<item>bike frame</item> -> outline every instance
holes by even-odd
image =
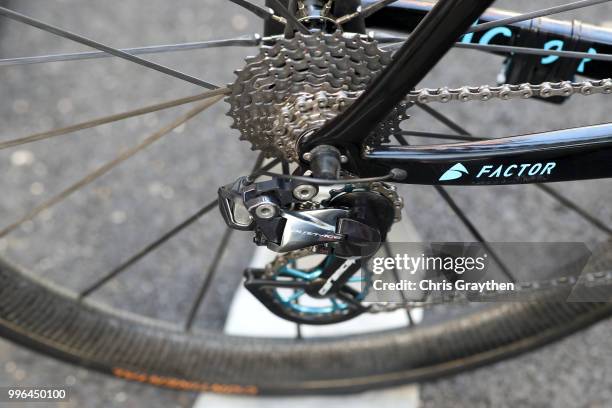
[[[364,140],[380,119],[386,117],[410,90],[414,89],[423,78],[456,42],[501,45],[513,45],[525,30],[537,30],[543,49],[560,49],[559,44],[571,44],[571,50],[583,50],[592,53],[612,53],[612,31],[576,22],[569,23],[547,19],[541,19],[469,34],[463,34],[475,21],[482,23],[512,16],[512,13],[488,8],[493,0],[441,0],[434,4],[421,1],[404,0],[394,3],[371,16],[366,22],[368,27],[411,33],[390,64],[353,105],[300,145],[301,151],[307,151],[315,145],[329,144],[341,147],[351,160],[352,170],[362,177],[371,177],[386,174],[393,168],[406,169],[406,178],[396,181],[409,184],[450,185],[485,185],[538,183],[612,177],[612,123],[519,136],[470,142],[421,146],[390,146],[362,149]],[[591,61],[585,58],[577,66],[577,73],[594,78],[602,78],[610,75],[612,64],[606,61]],[[539,58],[553,66],[564,58]],[[375,0],[365,0],[364,7]]]

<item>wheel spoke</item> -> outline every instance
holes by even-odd
[[[393,135],[396,136],[411,136],[429,138],[436,139],[451,140],[455,140],[472,141],[483,140],[476,137],[461,135],[452,134],[436,133],[429,132],[411,131],[401,131]]]
[[[501,269],[502,273],[513,283],[517,282],[517,281],[509,269],[485,239],[480,232],[443,187],[439,186],[433,186],[442,198],[449,206],[479,243],[481,243]]]
[[[275,15],[273,10],[269,8],[265,8],[251,2],[247,0],[228,0],[233,3],[243,8],[261,18],[265,20],[273,19],[281,23],[285,23],[285,20],[280,17]]]
[[[399,0],[380,0],[362,9],[358,9],[356,12],[342,16],[335,21],[340,25],[344,24],[353,19],[360,16],[366,18],[383,8],[392,3],[393,3]]]
[[[192,327],[194,321],[200,306],[210,287],[221,260],[224,254],[232,234],[234,230],[230,228],[227,228],[220,242],[212,262],[209,267],[205,276],[204,280],[190,309],[184,327],[186,331],[189,331]]]
[[[226,88],[220,88],[215,90],[209,91],[196,95],[177,99],[170,101],[144,107],[130,111],[94,119],[65,127],[37,133],[28,136],[0,142],[0,150],[17,146],[71,133],[78,131],[95,127],[110,123],[175,107],[209,98],[218,95],[224,95],[230,91]]]
[[[386,257],[394,257],[392,252],[391,247],[388,241],[384,241],[383,246],[384,252]],[[415,325],[415,323],[411,313],[410,309],[406,307],[405,309],[407,316],[409,324],[408,326],[411,327]],[[392,272],[395,280],[398,284],[400,281],[400,277],[397,269],[394,265]],[[407,304],[407,299],[404,291],[400,291],[400,295],[404,304]]]
[[[249,178],[254,179],[252,178],[257,177],[263,173],[264,173],[280,163],[280,159],[274,159],[264,166],[257,169],[258,170],[253,171]]]
[[[592,225],[608,235],[612,236],[612,228],[608,226],[603,222],[592,215],[584,209],[554,189],[544,184],[537,184],[536,186],[549,195],[554,198],[563,205],[567,208],[575,212]]]
[[[208,99],[187,113],[160,130],[149,136],[137,145],[125,151],[112,160],[106,163],[84,177],[61,192],[36,207],[13,223],[0,230],[0,239],[13,231],[25,222],[34,218],[45,210],[62,201],[75,192],[94,181],[111,170],[118,165],[122,163],[172,131],[220,100],[222,96],[216,96]]]
[[[566,51],[550,49],[544,50],[545,49],[525,47],[502,45],[463,43],[456,43],[455,48],[473,49],[497,53],[511,53],[537,55],[544,56],[548,56],[552,55],[566,58],[579,59],[589,58],[589,59],[601,61],[612,61],[612,54],[594,54],[585,52],[571,51]]]
[[[285,160],[282,160],[281,165],[282,163],[282,174],[285,175],[289,175],[290,173],[290,169],[289,162]]]
[[[282,162],[281,161],[280,159],[274,159],[264,166],[255,171],[250,175],[247,177],[252,180],[262,175],[265,175],[271,169],[275,166]]]
[[[369,17],[370,16],[388,5],[397,1],[399,0],[379,0],[379,1],[368,6],[364,8],[363,9],[360,14],[365,18]]]
[[[294,14],[289,11],[279,0],[271,0],[275,7],[277,13],[281,15],[282,17],[286,19],[288,25],[294,29],[302,33],[307,35],[311,32],[296,18]]]
[[[246,36],[228,39],[203,41],[164,45],[149,46],[129,48],[122,48],[121,51],[134,55],[149,54],[154,54],[210,48],[237,46],[257,46],[261,44],[262,37],[256,34]],[[11,66],[54,62],[67,61],[83,60],[112,57],[112,55],[102,51],[67,53],[37,56],[0,59],[0,66]]]
[[[265,155],[264,154],[260,152],[257,157],[255,162],[251,173],[253,173],[261,168],[263,163],[265,159]]]
[[[421,109],[428,113],[431,116],[446,126],[460,135],[465,136],[472,136],[468,131],[452,120],[437,110],[425,104],[417,102],[416,105]]]
[[[192,76],[170,68],[136,56],[71,32],[30,17],[0,6],[0,14],[9,18],[54,34],[105,52],[157,71],[165,74],[205,88],[210,89],[219,88],[215,85]]]
[[[593,226],[606,233],[612,236],[612,229],[603,222],[595,217],[587,211],[571,200],[545,184],[532,184],[536,187],[556,200],[568,209],[573,211]],[[474,140],[487,140],[484,138],[476,137],[472,135],[465,129],[449,118],[438,111],[424,104],[416,104],[421,108],[439,121],[458,133],[457,140],[464,140],[468,137]],[[404,143],[399,138],[398,139],[399,143]]]
[[[565,58],[580,59],[588,58],[592,60],[605,61],[612,61],[612,54],[594,54],[585,52],[557,50],[553,49],[546,49],[505,45],[481,44],[457,42],[454,45],[455,48],[480,50],[495,53],[504,53],[525,54],[545,56],[550,56],[552,55]],[[399,49],[403,44],[407,37],[376,36],[376,39],[380,37],[386,43],[391,43],[381,47],[385,49],[393,51]]]
[[[144,247],[144,248],[124,262],[106,274],[88,287],[81,291],[79,297],[83,298],[89,295],[111,280],[115,278],[121,273],[135,264],[146,256],[160,247],[183,230],[188,227],[201,218],[213,209],[217,207],[218,203],[217,198],[200,209],[195,213],[165,233],[157,239]],[[257,159],[253,168],[253,172],[260,168],[263,160],[263,154],[259,154]],[[277,164],[272,162],[272,166]]]
[[[213,209],[217,207],[217,200],[215,200],[203,207],[194,214],[179,224],[168,231],[159,238],[145,247],[126,261],[83,290],[79,295],[80,299],[88,296],[109,281],[113,279],[122,272],[126,270],[150,253],[172,238],[184,229],[202,217]]]
[[[611,1],[612,0],[581,0],[583,1],[578,1],[548,8],[507,18],[497,20],[472,26],[472,27],[466,31],[469,33],[481,31],[496,27],[513,24],[514,23],[530,20],[535,18],[547,16],[560,13],[583,8]]]
[[[409,145],[409,144],[406,138],[401,133],[397,133],[393,135],[400,144],[405,145]]]

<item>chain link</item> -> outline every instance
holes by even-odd
[[[558,96],[566,97],[578,94],[586,96],[597,94],[612,94],[612,78],[597,80],[588,80],[580,82],[565,81],[534,84],[526,83],[513,85],[507,84],[496,86],[482,86],[476,87],[466,86],[459,88],[424,88],[410,92],[405,100],[412,103],[429,103],[434,102],[447,103],[453,101],[467,102],[472,101],[489,101],[495,99],[503,100],[522,99],[527,99],[535,97],[548,98]]]

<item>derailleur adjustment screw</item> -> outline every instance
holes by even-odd
[[[304,156],[302,156],[305,161],[311,161],[312,159],[312,153],[308,152],[307,152],[302,155]]]
[[[293,196],[297,199],[301,201],[307,201],[311,199],[318,194],[318,188],[312,185],[308,184],[302,184],[293,189]]]
[[[341,163],[344,164],[348,163],[349,160],[347,156],[345,155],[341,155],[340,158]]]

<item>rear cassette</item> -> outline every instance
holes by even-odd
[[[242,140],[250,140],[253,150],[260,150],[268,157],[281,157],[289,161],[298,161],[296,145],[300,137],[315,130],[347,108],[367,87],[371,82],[391,61],[391,52],[380,49],[376,42],[356,34],[346,35],[339,32],[329,34],[319,33],[309,35],[297,33],[292,39],[280,38],[271,46],[263,46],[257,56],[247,58],[247,65],[241,70],[236,71],[237,79],[230,87],[232,93],[226,98],[231,107],[227,115],[233,118],[232,127],[240,132]],[[406,104],[401,104],[373,132],[367,143],[378,144],[389,141],[389,135],[399,128],[399,124],[405,117]]]

